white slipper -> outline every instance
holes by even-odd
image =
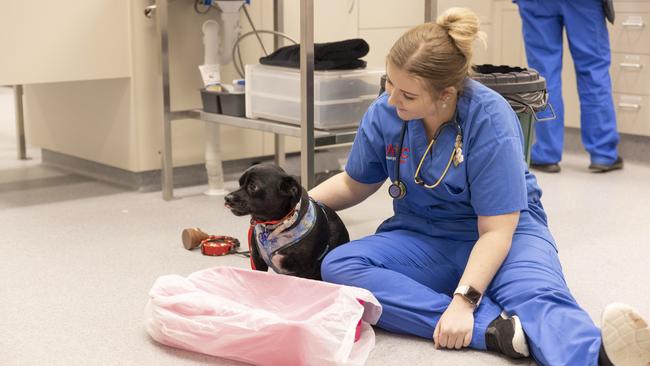
[[[601,320],[603,345],[609,359],[615,366],[650,366],[650,329],[647,323],[635,309],[628,305],[620,303],[612,303],[607,306],[603,312]]]

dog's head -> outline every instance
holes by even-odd
[[[259,164],[251,167],[243,173],[239,180],[240,188],[225,197],[225,206],[231,210],[236,216],[250,215],[257,221],[279,220],[289,213],[301,198],[303,189],[296,179],[274,164]]]

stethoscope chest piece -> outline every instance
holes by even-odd
[[[431,140],[420,160],[414,175],[414,183],[429,189],[434,189],[443,181],[452,163],[454,167],[458,167],[464,161],[464,157],[462,147],[462,140],[463,136],[462,129],[457,119],[456,113],[453,119],[456,129],[456,136],[454,146],[448,161],[442,173],[435,183],[428,186],[420,176],[420,171],[427,155],[436,141],[437,136],[444,127],[451,124],[453,122],[448,122],[439,127],[438,130]],[[389,196],[394,199],[403,199],[407,193],[405,184],[400,179],[400,159],[406,130],[407,130],[407,124],[405,121],[401,130],[398,148],[398,155],[395,159],[395,180],[389,187]]]
[[[401,181],[400,180],[396,180],[390,185],[388,190],[389,194],[390,197],[394,199],[401,199],[405,197],[406,193],[406,188],[405,184]]]

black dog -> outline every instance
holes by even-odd
[[[225,206],[238,216],[251,214],[251,231],[249,235],[251,254],[251,262],[253,269],[264,271],[270,266],[277,272],[310,279],[321,280],[320,265],[325,255],[334,248],[349,241],[349,235],[341,219],[333,210],[310,199],[307,192],[296,179],[274,164],[260,164],[248,168],[239,179],[240,189],[225,196]]]

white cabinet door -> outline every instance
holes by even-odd
[[[0,1],[0,85],[42,83],[65,81],[104,79],[127,77],[131,75],[129,57],[129,0],[109,0],[87,1],[69,0],[47,1]]]
[[[424,22],[424,11],[425,9],[424,0],[410,0],[406,1],[384,0],[360,0],[359,28],[365,29],[386,28],[401,28],[405,27],[409,28]]]
[[[358,0],[329,0],[325,1],[314,1],[314,41],[318,43],[327,42],[338,41],[351,38],[356,38],[358,34]],[[284,33],[286,33],[299,42],[300,34],[300,0],[284,0]]]
[[[517,6],[508,1],[495,1],[494,8],[494,15],[492,31],[492,39],[489,46],[494,48],[492,54],[494,64],[500,64],[514,66],[522,66],[526,65],[525,51],[521,25],[522,23],[518,11]]]
[[[369,54],[364,58],[367,62],[369,67],[380,68],[384,68],[386,57],[391,48],[401,35],[411,28],[406,26],[405,28],[365,29],[360,29],[360,37],[366,40],[370,46]]]

